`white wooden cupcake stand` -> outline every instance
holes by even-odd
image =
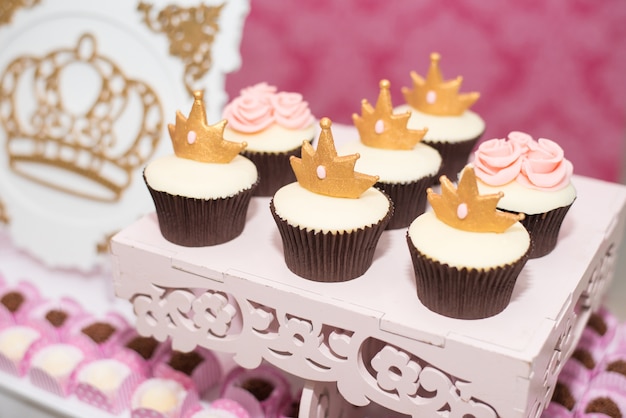
[[[591,311],[597,308],[614,273],[616,253],[622,237],[626,210],[626,187],[577,176],[573,179],[579,195],[564,222],[557,247],[550,255],[529,261],[519,277],[509,306],[501,314],[482,320],[456,320],[427,311],[417,298],[405,230],[384,231],[371,267],[364,276],[345,283],[321,283],[305,280],[291,273],[284,264],[281,241],[269,209],[269,198],[253,198],[244,234],[232,241],[215,247],[187,248],[171,244],[161,236],[155,214],[149,214],[115,235],[112,241],[114,283],[117,296],[132,302],[139,332],[163,340],[170,336],[175,349],[190,350],[197,346],[233,354],[234,362],[251,369],[265,361],[307,381],[301,400],[301,417],[334,417],[359,416],[360,407],[372,403],[411,417],[539,417],[550,399],[559,372],[575,347]]]

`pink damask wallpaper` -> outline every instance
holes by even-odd
[[[335,122],[350,123],[352,113],[359,112],[361,98],[376,101],[379,79],[390,79],[394,105],[402,103],[400,88],[411,85],[410,70],[424,75],[428,68],[430,51],[442,54],[441,68],[446,78],[464,76],[462,91],[478,91],[482,95],[472,109],[482,115],[488,127],[483,138],[504,137],[510,130],[522,130],[536,137],[546,137],[559,142],[575,165],[575,173],[612,181],[620,179],[626,132],[626,2],[622,0],[526,0],[517,2],[430,0],[409,1],[359,0],[327,0],[273,1],[251,0],[251,10],[246,22],[242,43],[242,68],[228,77],[227,88],[232,98],[243,87],[261,81],[268,81],[282,90],[302,92],[317,117],[328,116]]]

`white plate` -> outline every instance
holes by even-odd
[[[81,0],[56,0],[15,7],[0,18],[0,144],[0,154],[0,218],[8,218],[7,226],[16,246],[23,248],[50,266],[91,269],[104,259],[109,236],[154,208],[142,178],[142,169],[151,157],[172,152],[166,124],[174,122],[177,109],[187,114],[192,104],[191,90],[203,88],[209,123],[220,120],[222,107],[226,102],[225,75],[240,66],[239,44],[249,6],[248,0],[210,1],[199,2],[152,0],[142,9],[136,0],[108,0],[95,3]],[[215,18],[204,17],[191,34],[211,33],[209,22],[215,21],[218,29],[205,57],[196,62],[210,60],[211,65],[194,80],[184,75],[194,67],[184,60],[191,57],[172,42],[174,29],[181,29],[180,21],[167,6],[173,3],[184,11],[192,10],[215,11]],[[110,94],[113,99],[110,106],[99,96]],[[86,113],[96,102],[95,115]],[[74,170],[78,165],[84,169],[83,175]],[[111,161],[99,165],[102,156]]]

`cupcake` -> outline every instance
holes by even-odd
[[[217,245],[231,240],[240,235],[244,228],[249,204],[254,189],[257,185],[259,176],[255,164],[238,153],[246,147],[245,143],[224,141],[223,134],[227,121],[223,120],[214,125],[207,125],[202,92],[195,92],[193,105],[188,118],[177,112],[175,125],[168,126],[175,154],[161,157],[149,162],[144,171],[144,179],[155,205],[160,231],[165,239],[175,244],[191,247]]]
[[[428,200],[433,209],[416,218],[409,227],[407,239],[414,269],[418,298],[430,310],[448,317],[464,319],[480,319],[495,315],[505,309],[508,304],[518,276],[527,260],[530,247],[530,236],[519,221],[524,216],[495,210],[502,193],[482,196],[478,192],[474,171],[471,166],[466,166],[456,188],[445,175],[441,177],[442,194],[436,194],[432,189],[428,189]]]
[[[451,179],[456,179],[459,173],[467,163],[471,152],[477,142],[485,130],[485,123],[479,115],[468,109],[479,99],[479,93],[475,92],[460,94],[459,91],[462,81],[460,76],[453,80],[445,80],[439,68],[440,54],[432,53],[430,57],[430,67],[425,80],[415,72],[410,72],[413,83],[413,89],[405,88],[401,89],[407,104],[397,107],[396,111],[401,112],[412,111],[407,127],[414,129],[429,128],[422,142],[437,149],[442,157],[443,161],[440,173]]]
[[[437,150],[421,142],[428,129],[415,130],[407,128],[407,121],[410,116],[410,112],[400,115],[393,113],[389,81],[383,79],[380,83],[380,93],[375,109],[366,100],[362,101],[362,115],[353,114],[353,120],[361,139],[349,143],[339,149],[341,154],[356,154],[360,156],[354,168],[360,172],[378,175],[379,179],[374,186],[387,194],[393,202],[394,213],[386,229],[405,228],[418,216],[424,212],[426,205],[426,189],[434,184],[441,166],[441,157]]]
[[[242,90],[239,95],[224,108],[223,117],[229,122],[224,131],[224,138],[231,141],[246,143],[247,147],[240,153],[255,163],[259,173],[259,184],[253,194],[257,196],[271,196],[281,187],[296,180],[289,164],[289,157],[294,156],[300,157],[301,145],[303,141],[312,141],[315,134],[314,119],[307,103],[299,93],[287,92],[277,92],[277,88],[266,83],[260,83]]]
[[[529,232],[532,240],[532,250],[529,258],[537,258],[548,254],[556,247],[562,222],[576,197],[576,191],[571,181],[573,170],[572,163],[565,158],[562,148],[552,140],[542,138],[536,141],[527,134],[520,132],[511,132],[506,139],[492,139],[481,143],[475,153],[473,162],[478,180],[478,185],[480,193],[494,193],[503,190],[504,196],[498,203],[498,209],[518,213],[524,213],[525,217],[522,222]]]
[[[302,158],[292,157],[291,162],[297,181],[284,186],[276,192],[270,203],[270,209],[277,225],[282,241],[286,265],[294,274],[310,280],[328,282],[346,281],[361,276],[370,267],[378,241],[393,213],[393,205],[385,194],[372,186],[378,181],[378,177],[353,171],[359,155],[337,156],[331,129],[331,121],[325,117],[319,122],[322,129],[316,150],[306,140],[302,146]]]

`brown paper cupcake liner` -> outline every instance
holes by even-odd
[[[533,259],[542,257],[552,252],[556,246],[561,226],[566,215],[573,203],[570,205],[554,209],[550,211],[538,214],[525,214],[525,218],[519,222],[526,228],[530,236],[532,244],[532,249],[529,258]],[[513,211],[503,210],[507,212]]]
[[[442,162],[441,167],[436,179],[436,183],[439,183],[439,177],[442,175],[446,175],[446,177],[452,181],[457,181],[458,175],[467,164],[471,153],[478,140],[482,135],[482,133],[474,138],[468,140],[455,142],[439,142],[424,140],[421,142],[436,149],[440,154],[442,158]]]
[[[284,152],[276,153],[259,152],[244,150],[241,154],[252,161],[256,165],[260,179],[258,187],[254,191],[253,196],[259,196],[270,197],[274,195],[278,189],[285,185],[296,181],[295,175],[291,167],[289,160],[291,156],[301,157],[301,147]]]
[[[213,199],[198,199],[175,195],[155,190],[146,183],[155,205],[160,231],[164,238],[172,243],[188,247],[212,246],[230,241],[240,235],[245,225],[248,207],[254,190],[258,183],[258,179],[251,187],[229,198]]]
[[[364,274],[372,264],[373,258],[378,241],[393,213],[393,206],[390,199],[390,210],[384,218],[374,225],[348,232],[336,234],[310,231],[290,225],[276,214],[273,199],[270,203],[270,209],[278,228],[283,244],[284,257],[287,267],[295,274],[308,280],[323,282],[341,282],[354,279]]]
[[[424,213],[426,207],[427,199],[426,189],[434,185],[436,181],[436,175],[432,175],[416,181],[404,184],[398,183],[389,183],[379,182],[375,184],[375,187],[387,194],[393,203],[394,207],[394,211],[390,221],[387,225],[386,230],[398,229],[408,227],[412,221],[420,215]]]
[[[417,294],[422,304],[432,311],[448,317],[463,319],[481,319],[496,315],[505,309],[508,305],[517,279],[528,258],[529,251],[517,261],[508,265],[489,269],[458,268],[432,260],[415,248],[408,233],[407,240],[415,275]]]

